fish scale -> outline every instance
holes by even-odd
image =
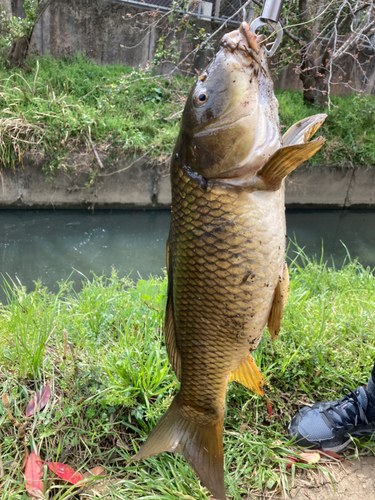
[[[202,395],[201,399],[212,402],[213,406],[217,405],[225,390],[230,373],[248,356],[250,348],[254,349],[259,341],[268,318],[269,310],[262,308],[263,301],[270,304],[283,263],[285,251],[285,231],[278,230],[283,224],[283,190],[271,194],[279,202],[269,201],[270,209],[260,209],[250,195],[241,197],[235,189],[232,193],[218,187],[206,192],[177,164],[172,171],[172,186],[173,208],[170,236],[170,249],[174,288],[174,305],[177,341],[180,347],[182,364],[181,397],[190,398],[189,390]],[[211,385],[202,386],[202,380],[208,375],[205,369],[202,374],[197,366],[201,357],[200,346],[205,343],[213,351],[209,353],[210,360],[214,365],[214,377],[221,379],[221,384],[217,385],[218,394],[214,394]],[[204,238],[196,229],[194,222],[203,222]],[[184,363],[187,351],[194,362],[185,368]],[[189,205],[183,206],[187,191],[191,198]],[[212,211],[201,210],[213,203],[216,208]],[[199,290],[205,290],[204,297],[199,297]],[[273,279],[265,281],[265,277],[271,275]],[[189,341],[196,338],[200,340],[196,343]],[[185,390],[185,379],[190,380]],[[190,373],[189,366],[193,367],[194,373]],[[249,280],[249,269],[252,275]]]

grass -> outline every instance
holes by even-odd
[[[38,285],[28,293],[18,282],[6,285],[7,303],[0,307],[0,391],[9,393],[12,413],[18,421],[25,424],[27,446],[38,443],[41,457],[47,461],[63,461],[82,471],[102,464],[108,475],[100,484],[102,498],[131,499],[209,499],[208,495],[182,457],[171,454],[164,454],[139,463],[128,464],[130,458],[169,405],[179,386],[167,360],[162,334],[167,282],[165,278],[142,280],[135,284],[126,279],[119,279],[114,271],[110,278],[96,277],[83,280],[81,293],[75,292],[70,282],[61,283],[57,295]],[[285,429],[290,419],[301,405],[316,400],[337,399],[343,386],[352,389],[367,381],[375,356],[375,278],[373,273],[356,262],[350,262],[339,269],[328,268],[323,262],[310,261],[300,252],[298,258],[290,264],[291,290],[279,339],[272,343],[267,332],[254,355],[267,383],[266,398],[260,398],[238,384],[229,384],[224,436],[227,493],[229,499],[240,500],[244,494],[256,495],[264,491],[289,490],[298,469],[320,467],[326,471],[325,464],[297,464],[287,469],[287,458],[298,451],[287,439]],[[0,480],[3,500],[25,499],[24,480],[21,467],[25,450],[16,430],[0,404],[0,437],[4,476]],[[53,396],[43,411],[28,419],[24,415],[26,403],[49,380]],[[55,483],[48,491],[48,499],[80,498],[80,492],[61,483]],[[355,443],[359,452],[375,452],[374,442]],[[267,411],[267,401],[273,405],[272,418]]]
[[[129,155],[148,152],[152,156],[162,156],[171,151],[178,131],[178,116],[190,86],[182,77],[152,77],[150,73],[119,65],[98,66],[82,57],[78,56],[67,60],[47,58],[34,62],[28,71],[17,70],[10,72],[0,68],[0,102],[3,109],[0,113],[0,163],[13,168],[18,160],[22,160],[23,152],[32,149],[46,156],[52,168],[60,168],[65,165],[65,158],[71,150],[89,148],[93,140],[99,150],[110,153],[114,156],[121,154]]]
[[[156,76],[149,71],[140,70],[118,65],[98,66],[81,56],[62,59],[44,58],[28,61],[28,69],[8,71],[0,67],[0,166],[13,169],[22,159],[25,152],[31,151],[38,157],[43,157],[49,170],[71,168],[71,161],[66,160],[69,152],[85,149],[90,151],[93,144],[99,152],[107,154],[107,166],[112,165],[119,156],[143,154],[163,160],[171,154],[178,133],[182,108],[193,82],[192,78]],[[321,132],[327,139],[327,145],[311,161],[312,165],[320,163],[332,166],[375,165],[375,97],[366,95],[331,98],[334,105]],[[285,91],[276,93],[280,103],[280,117],[283,130],[302,118],[323,111],[304,104],[300,92]]]
[[[327,113],[328,117],[318,133],[328,140],[322,150],[310,160],[310,165],[323,164],[331,166],[352,166],[363,165],[369,167],[375,166],[375,95],[355,94],[350,96],[340,97],[336,96],[332,97],[333,106],[330,112],[327,108],[323,110],[303,103],[302,93],[290,91],[276,92],[280,107],[280,122],[284,131],[294,123],[305,117],[321,112]]]

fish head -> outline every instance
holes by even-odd
[[[222,40],[220,49],[211,63],[196,82],[187,100],[183,115],[180,133],[175,152],[188,167],[207,179],[240,177],[244,175],[248,176],[260,169],[274,151],[280,147],[281,140],[278,116],[278,103],[274,95],[272,81],[267,64],[267,58],[264,48],[258,44],[256,35],[250,34],[248,23],[242,23],[239,29],[225,35]]]

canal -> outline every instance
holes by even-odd
[[[147,278],[150,274],[161,275],[165,262],[165,248],[170,222],[170,211],[100,211],[94,212],[62,210],[56,211],[5,210],[0,212],[0,274],[18,280],[30,290],[33,286],[33,281],[39,280],[53,291],[57,291],[57,282],[67,279],[71,274],[78,288],[82,278],[81,273],[89,278],[92,272],[98,275],[109,275],[112,267],[116,269],[120,276],[129,275],[134,279]],[[329,211],[287,211],[287,232],[290,242],[288,255],[291,259],[295,256],[296,248],[292,242],[296,241],[308,256],[320,258],[323,250],[323,259],[330,265],[341,266],[349,251],[352,259],[357,258],[365,266],[375,267],[375,212],[347,210]]]

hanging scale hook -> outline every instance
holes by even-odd
[[[260,27],[266,25],[270,26],[276,34],[276,38],[271,48],[271,49],[264,48],[268,57],[272,56],[278,48],[281,42],[283,35],[283,29],[279,21],[281,11],[284,0],[265,0],[262,11],[261,16],[253,20],[250,25],[250,29],[253,34]]]

